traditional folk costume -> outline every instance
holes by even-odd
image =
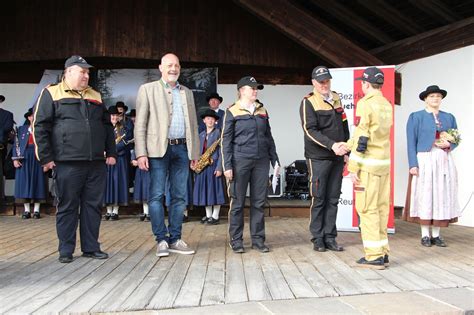
[[[456,222],[461,213],[461,209],[458,200],[458,181],[457,172],[451,152],[457,147],[457,143],[450,143],[450,147],[446,149],[439,148],[435,144],[442,134],[450,129],[457,130],[456,118],[451,114],[443,111],[435,113],[424,110],[411,113],[407,123],[407,141],[409,164],[409,168],[418,167],[418,176],[411,176],[411,188],[404,218],[412,222],[418,222],[422,228],[422,245],[430,247],[432,243],[442,247],[446,246],[440,235],[440,227],[447,227],[449,223]],[[441,93],[444,99],[447,93],[436,86],[431,86],[419,95],[423,101],[430,93]],[[429,226],[433,226],[430,239]]]
[[[141,170],[140,168],[136,167],[135,174],[133,198],[133,202],[143,205],[143,212],[140,216],[140,221],[150,221],[149,211],[148,206],[149,193],[150,181],[150,175],[148,171]],[[132,149],[131,154],[131,159],[136,160],[135,152]]]
[[[118,217],[119,206],[124,206],[128,205],[129,198],[128,183],[128,170],[129,160],[127,152],[128,142],[132,139],[128,129],[120,123],[117,123],[114,128],[117,156],[117,160],[115,165],[107,165],[107,171],[106,192],[104,198],[104,202],[108,211],[105,215],[105,220],[119,220],[119,215]]]
[[[26,219],[31,218],[30,203],[34,203],[34,218],[40,218],[40,203],[44,203],[46,199],[46,177],[40,164],[35,155],[35,148],[31,126],[29,123],[18,128],[18,131],[14,141],[14,146],[12,152],[12,159],[20,162],[21,166],[16,168],[15,179],[15,193],[16,203],[24,203],[24,211],[22,218]],[[29,115],[33,115],[32,110],[30,110],[24,115],[27,120]]]
[[[220,155],[220,145],[215,142],[220,140],[221,133],[220,129],[214,128],[211,132],[207,133],[207,130],[202,131],[199,136],[200,138],[200,147],[202,155],[209,155],[213,162],[213,163],[205,167],[202,171],[195,175],[195,179],[193,197],[193,204],[196,206],[205,206],[206,210],[206,216],[201,219],[201,223],[214,224],[219,224],[219,214],[221,205],[225,203],[225,195],[222,177],[216,177],[215,172],[217,171],[222,172],[222,165]],[[217,120],[220,117],[212,110],[208,110],[200,117],[203,119],[208,116],[213,117]],[[198,163],[204,161],[202,156]],[[208,149],[212,150],[206,153]]]

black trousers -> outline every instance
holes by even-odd
[[[76,232],[79,221],[80,223],[80,232],[81,248],[83,252],[91,252],[100,250],[100,245],[98,241],[101,218],[101,210],[106,182],[106,166],[104,161],[82,161],[78,162],[56,162],[56,166],[53,177],[55,180],[57,204],[56,226],[59,243],[59,254],[73,254],[76,244]]]
[[[312,200],[311,204],[310,231],[312,235],[312,242],[316,239],[322,239],[327,240],[336,238],[337,234],[336,222],[339,198],[340,198],[344,164],[343,158],[335,160],[329,160],[307,159],[310,182],[310,193]]]
[[[252,244],[265,241],[264,205],[267,195],[269,176],[269,165],[270,163],[268,159],[257,160],[247,159],[239,159],[233,161],[233,180],[229,184],[230,203],[229,220],[229,234],[231,243],[243,243],[244,215],[244,209],[247,188],[250,182],[250,231]]]

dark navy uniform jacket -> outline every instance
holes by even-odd
[[[240,102],[238,101],[227,110],[226,109],[222,132],[221,154],[223,162],[223,170],[225,171],[233,168],[233,159],[237,159],[241,158],[258,160],[263,159],[269,159],[273,167],[278,159],[275,145],[270,126],[268,113],[261,103],[256,102],[256,107],[253,115],[247,110],[241,107]]]
[[[36,149],[36,155],[42,165],[52,161],[86,161],[103,160],[107,157],[116,157],[115,138],[109,115],[102,101],[99,93],[89,87],[80,93],[69,88],[64,80],[58,84],[49,86],[43,89],[35,109],[33,127]]]
[[[6,143],[8,139],[8,135],[13,128],[14,121],[13,118],[13,114],[10,112],[6,110],[0,108],[0,144],[4,144]]]

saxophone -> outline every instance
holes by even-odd
[[[211,146],[206,149],[206,150],[201,156],[196,164],[195,169],[194,167],[194,172],[198,174],[202,172],[206,167],[213,164],[214,160],[212,159],[212,155],[216,150],[220,143],[221,139],[220,136]]]
[[[121,142],[125,137],[126,136],[126,132],[123,127],[122,124],[119,123],[118,122],[114,128],[114,132],[116,137],[115,139],[115,143],[117,144]]]

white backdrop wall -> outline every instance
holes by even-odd
[[[401,106],[396,106],[395,119],[395,153],[395,205],[404,205],[408,172],[408,161],[406,151],[406,122],[410,113],[424,108],[424,103],[418,99],[418,94],[430,85],[437,85],[448,91],[447,97],[442,101],[441,109],[455,115],[462,138],[462,143],[453,153],[458,172],[459,184],[459,199],[461,207],[464,208],[463,216],[459,219],[459,223],[463,225],[474,226],[474,197],[472,197],[474,189],[474,173],[472,163],[474,144],[474,46],[467,47],[409,62],[398,66],[396,70],[402,74],[402,85]]]

